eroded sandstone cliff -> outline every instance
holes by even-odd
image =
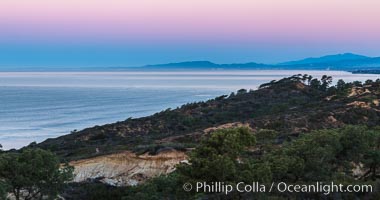
[[[175,166],[181,162],[187,162],[187,156],[185,152],[173,150],[166,150],[168,151],[161,152],[156,155],[149,155],[148,153],[140,155],[127,151],[120,153],[99,156],[97,157],[70,162],[69,164],[75,168],[74,172],[75,176],[74,181],[79,182],[96,179],[97,181],[116,186],[136,185],[150,178],[163,174],[169,173],[175,170]]]

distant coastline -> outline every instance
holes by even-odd
[[[378,74],[380,70],[380,57],[370,57],[349,53],[342,53],[344,54],[329,55],[316,58],[307,58],[300,60],[284,62],[283,63],[271,64],[253,62],[241,63],[219,64],[209,61],[192,61],[178,62],[140,66],[76,66],[64,67],[60,66],[52,67],[16,66],[0,66],[0,72],[85,72],[128,71],[175,71],[198,70],[200,71],[205,70],[250,70],[320,70],[324,71],[329,70],[342,71],[346,71],[354,73]]]
[[[350,71],[354,74],[380,74],[380,69],[375,69],[371,70],[360,70]]]

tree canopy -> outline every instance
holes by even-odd
[[[73,178],[72,171],[73,173],[73,168],[66,165],[61,167],[61,165],[57,157],[51,152],[40,149],[25,149],[20,152],[9,152],[0,154],[0,191],[7,192],[13,194],[16,199],[38,199],[47,198],[52,199],[57,196],[58,192],[62,190],[65,182],[70,180]]]

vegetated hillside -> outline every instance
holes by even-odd
[[[111,124],[89,128],[57,138],[45,141],[35,146],[53,151],[63,159],[73,160],[122,151],[127,149],[140,153],[149,152],[154,153],[163,148],[183,149],[195,146],[203,134],[214,127],[222,126],[226,127],[238,124],[245,124],[254,130],[269,129],[278,131],[280,136],[275,140],[279,143],[317,129],[342,127],[347,124],[363,124],[369,126],[379,125],[380,117],[380,80],[374,81],[346,83],[340,80],[336,86],[330,87],[331,77],[324,76],[320,81],[307,75],[297,75],[281,80],[263,84],[260,89],[253,91],[240,90],[228,96],[223,96],[204,102],[186,104],[179,108],[172,110],[168,109],[150,116],[136,119],[129,119]]]

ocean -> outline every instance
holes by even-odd
[[[231,71],[217,70],[219,71],[157,72],[29,72],[0,72],[0,143],[4,149],[19,148],[33,142],[40,142],[48,138],[52,138],[67,134],[74,130],[80,130],[85,128],[124,120],[130,117],[135,118],[147,116],[168,108],[175,108],[185,103],[203,101],[222,95],[230,93],[242,88],[249,89],[256,89],[261,84],[272,80],[276,80],[296,74],[309,74],[319,78],[324,74],[333,76],[334,80],[342,79],[346,81],[377,79],[379,75],[363,74],[352,74],[348,72],[336,71],[307,71],[273,70]]]

